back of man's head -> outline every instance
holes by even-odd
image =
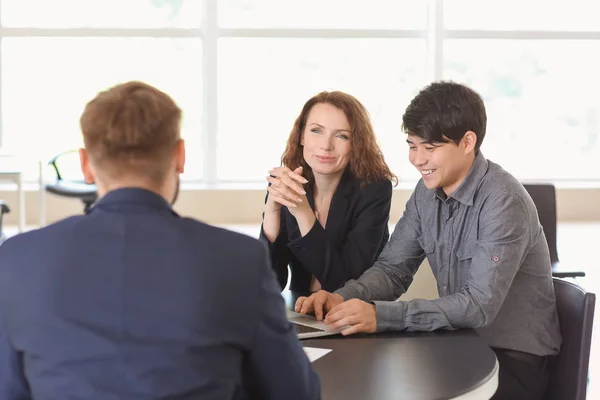
[[[421,90],[408,106],[403,116],[403,128],[406,133],[417,136],[427,142],[436,143],[452,141],[457,144],[461,141],[466,132],[471,131],[477,135],[476,151],[480,148],[486,133],[487,116],[483,100],[479,94],[465,85],[449,81],[440,81],[432,83]]]
[[[80,123],[85,145],[90,161],[95,166],[95,172],[98,177],[110,182],[122,179],[139,178],[159,184],[164,180],[172,162],[175,149],[180,139],[181,110],[167,94],[143,82],[132,81],[114,86],[100,93],[87,104],[80,119]]]

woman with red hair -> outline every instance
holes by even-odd
[[[272,264],[283,290],[288,280],[288,265],[291,271],[290,289],[294,296],[303,295],[323,289],[333,291],[343,286],[346,281],[357,278],[373,264],[389,238],[388,224],[392,193],[392,182],[397,183],[397,177],[390,171],[379,146],[367,111],[357,99],[343,92],[321,92],[308,100],[293,125],[280,166],[269,171],[267,194],[260,237],[269,246]]]

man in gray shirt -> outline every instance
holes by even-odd
[[[548,356],[558,354],[561,342],[548,246],[533,202],[519,181],[496,164],[485,159],[480,149],[485,134],[487,118],[483,99],[469,87],[451,82],[436,82],[423,89],[411,102],[403,116],[403,128],[408,135],[409,159],[422,175],[387,245],[373,266],[357,280],[351,280],[333,294],[323,291],[297,299],[296,310],[304,313],[313,311],[320,320],[327,311],[325,321],[335,328],[349,325],[344,334],[394,330],[427,331],[442,329],[474,328],[495,351],[500,364],[499,387],[494,399],[533,399],[542,397],[548,380]],[[394,301],[409,288],[415,273],[426,256],[436,278],[440,299],[431,300]]]

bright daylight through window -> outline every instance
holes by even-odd
[[[571,181],[600,180],[600,104],[594,95],[600,91],[600,63],[594,55],[600,51],[600,34],[596,24],[600,9],[596,1],[580,0],[549,2],[539,1],[490,3],[473,0],[374,0],[370,1],[342,0],[290,2],[275,0],[57,0],[4,0],[0,1],[1,38],[0,69],[1,153],[17,154],[27,164],[26,180],[37,180],[37,161],[82,145],[77,120],[85,104],[97,91],[119,82],[138,78],[170,93],[184,110],[183,135],[187,143],[186,181],[209,183],[263,183],[267,169],[278,164],[290,129],[304,101],[321,90],[343,90],[357,97],[369,110],[389,164],[404,183],[419,177],[408,162],[405,138],[401,131],[401,117],[406,105],[422,86],[435,79],[451,79],[471,85],[484,96],[488,110],[488,135],[482,151],[520,179]],[[510,12],[518,5],[520,13]]]

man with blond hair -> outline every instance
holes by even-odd
[[[83,216],[74,216],[46,227],[10,238],[0,248],[0,398],[4,400],[31,398],[40,399],[319,399],[320,384],[286,317],[278,284],[268,262],[266,247],[255,239],[182,217],[171,208],[178,194],[180,174],[184,172],[185,150],[180,134],[181,110],[168,95],[142,82],[128,82],[100,93],[86,106],[80,121],[85,147],[80,150],[81,166],[86,181],[96,183],[100,200]]]

